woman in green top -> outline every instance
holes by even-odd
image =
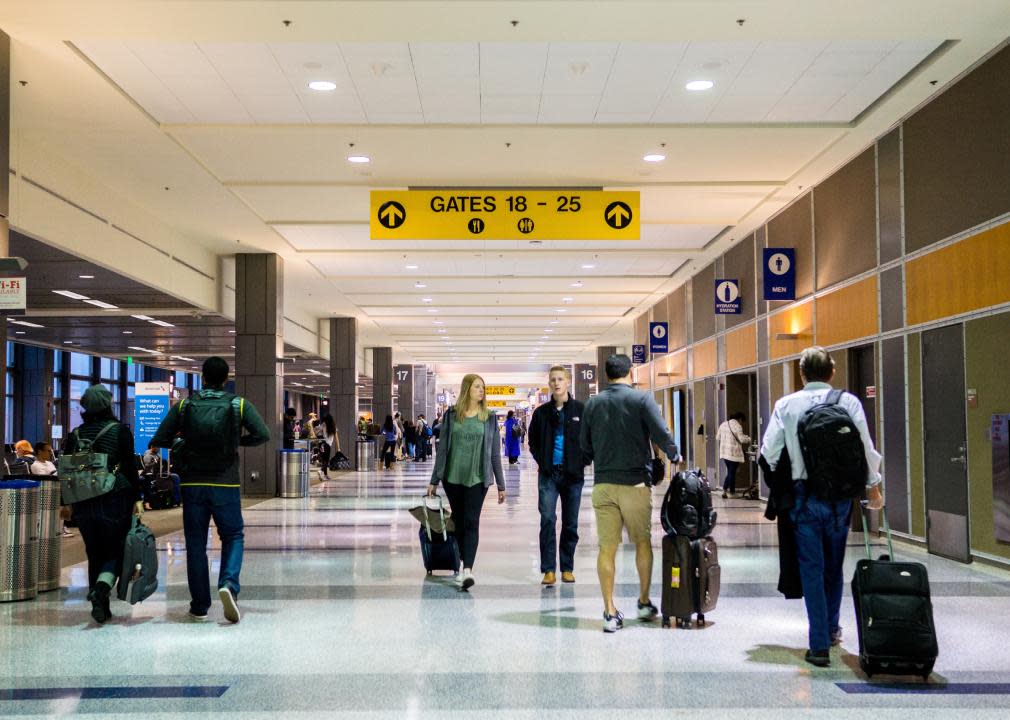
[[[443,482],[450,505],[463,567],[460,577],[462,590],[468,590],[475,582],[472,571],[479,539],[479,523],[481,511],[488,489],[493,481],[497,484],[499,505],[505,501],[505,487],[501,461],[501,438],[495,413],[487,409],[485,397],[485,383],[479,375],[468,374],[462,380],[459,398],[455,406],[447,411],[442,422],[439,445],[428,494],[433,496],[439,483]]]

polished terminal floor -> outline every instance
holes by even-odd
[[[399,463],[389,472],[341,473],[303,499],[272,499],[248,508],[240,625],[226,624],[216,603],[207,623],[189,622],[184,546],[181,532],[160,538],[161,588],[138,607],[114,602],[114,620],[100,629],[90,620],[83,563],[64,571],[65,588],[33,601],[0,605],[0,716],[200,717],[219,714],[245,718],[309,717],[414,718],[430,717],[563,718],[663,717],[751,717],[908,718],[908,708],[930,708],[932,717],[1005,718],[1010,698],[1010,630],[1010,573],[980,564],[960,565],[901,544],[897,554],[929,564],[941,653],[929,685],[892,678],[868,680],[858,671],[851,599],[843,604],[845,639],[828,669],[815,669],[802,662],[807,629],[801,601],[785,601],[776,593],[777,557],[774,526],[763,519],[757,502],[717,499],[723,584],[721,599],[705,630],[676,630],[630,620],[616,636],[601,633],[601,606],[595,572],[596,538],[588,481],[583,499],[575,585],[540,588],[536,473],[525,456],[519,466],[507,467],[508,500],[500,507],[488,496],[473,591],[461,594],[445,573],[427,579],[421,563],[416,522],[407,512],[426,487],[431,464]],[[618,604],[631,619],[637,587],[632,546],[624,546],[618,558]],[[846,575],[863,552],[860,535],[851,536]],[[652,597],[659,600],[658,551]]]

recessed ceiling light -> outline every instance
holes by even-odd
[[[643,158],[644,161],[652,163],[656,163],[664,161],[667,157],[665,155],[656,153],[657,154],[646,154]]]
[[[80,300],[89,300],[88,296],[83,295],[72,291],[64,290],[53,290],[52,293],[60,295],[71,299]]]
[[[554,320],[550,321],[550,324],[559,324],[559,321],[557,320]]]
[[[26,331],[17,330],[16,332],[15,330],[15,334],[19,335],[23,335],[26,334]]]
[[[81,279],[94,279],[94,275],[87,274],[83,274],[78,276]]]
[[[562,313],[567,312],[567,309],[565,308],[555,308],[555,312]]]
[[[443,328],[439,328],[441,329],[438,329],[438,333],[444,333],[447,331]]]
[[[112,310],[119,309],[116,305],[102,301],[92,299],[88,299],[83,302],[100,308],[108,310]]]
[[[433,320],[433,324],[438,325],[444,325],[444,322],[439,320],[435,320],[434,322]]]
[[[565,297],[564,299],[563,297],[563,302],[568,303],[569,303],[573,302],[573,298],[569,297]]]
[[[571,283],[571,287],[575,287],[578,288],[583,287],[583,282],[581,281],[577,281],[573,283]]]
[[[584,264],[580,267],[583,269],[593,269],[597,266],[594,264]]]
[[[127,335],[132,335],[133,333],[134,332],[129,330],[126,330],[122,331],[122,334]]]
[[[540,340],[545,340],[549,339],[546,335],[545,336],[541,336]]]
[[[361,155],[351,155],[346,158],[348,162],[359,164],[366,164],[371,162],[370,157]]]
[[[433,301],[432,298],[422,298],[422,302],[426,303],[430,303]]]
[[[418,265],[409,264],[404,266],[406,270],[407,269],[410,270],[414,270],[418,269]]]
[[[319,80],[317,81],[310,81],[307,86],[314,91],[323,92],[327,92],[334,91],[337,86],[335,82]]]
[[[428,311],[430,313],[437,313],[439,309],[435,308],[428,308],[427,312]]]
[[[420,289],[426,288],[427,286],[426,284],[419,282],[415,283],[415,288]]]
[[[707,80],[695,80],[688,82],[685,86],[685,88],[690,91],[702,91],[710,89],[714,86],[714,82]]]
[[[73,341],[71,341],[67,340],[69,341],[64,341],[63,344],[70,345],[74,344],[73,343]]]
[[[545,333],[552,333],[553,331],[554,330],[549,328],[544,330]]]

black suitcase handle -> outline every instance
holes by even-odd
[[[866,516],[868,500],[861,500],[859,504],[863,531],[864,543],[866,550],[867,558],[873,560],[869,540],[869,533]],[[888,545],[889,559],[894,561],[894,555],[891,531],[886,514],[886,505],[881,507],[880,512],[882,518]]]

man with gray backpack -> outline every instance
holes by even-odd
[[[842,570],[853,500],[866,493],[868,509],[883,508],[879,470],[881,458],[870,438],[864,411],[857,397],[829,385],[834,375],[834,362],[826,350],[816,345],[803,351],[800,361],[800,374],[805,383],[802,389],[778,400],[763,439],[761,454],[774,473],[785,449],[791,462],[794,496],[790,516],[795,532],[800,576],[809,625],[807,662],[818,667],[830,666],[830,647],[840,644],[842,632],[839,623],[843,586]]]
[[[180,472],[183,501],[183,518],[187,557],[187,575],[191,595],[190,616],[198,620],[206,619],[211,602],[206,546],[210,519],[214,520],[222,544],[218,589],[226,620],[239,623],[240,614],[237,602],[244,545],[238,446],[259,446],[269,441],[269,430],[253,405],[242,398],[224,390],[229,373],[228,362],[217,356],[206,359],[202,367],[203,390],[173,406],[151,440],[155,447],[171,447]]]

